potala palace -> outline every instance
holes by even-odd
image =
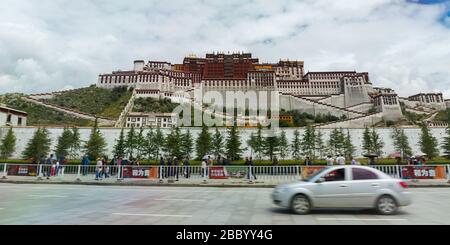
[[[450,100],[444,100],[442,93],[422,93],[410,96],[406,98],[399,97],[395,91],[389,88],[374,87],[368,72],[346,71],[331,71],[309,72],[305,73],[303,61],[281,60],[277,63],[261,63],[249,53],[235,53],[231,54],[217,53],[211,53],[202,58],[192,55],[185,57],[182,64],[173,64],[163,61],[148,61],[138,60],[134,61],[134,69],[127,71],[115,71],[111,73],[99,75],[97,87],[112,88],[120,86],[134,87],[134,92],[129,104],[132,108],[132,100],[141,97],[168,98],[177,102],[191,100],[196,90],[201,89],[203,93],[210,91],[216,91],[222,93],[229,91],[242,91],[277,92],[280,110],[305,112],[313,115],[328,114],[339,117],[340,121],[323,124],[313,125],[320,128],[347,128],[372,126],[382,121],[396,121],[403,118],[401,103],[404,107],[404,110],[418,114],[427,114],[431,118],[436,112],[446,109],[450,104]],[[126,122],[128,112],[126,108],[116,126],[130,126]]]

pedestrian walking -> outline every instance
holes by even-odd
[[[307,166],[311,166],[312,164],[310,157],[306,157],[304,161],[304,165]]]
[[[246,160],[248,167],[248,174],[247,176],[249,180],[254,179],[256,180],[257,179],[255,175],[252,173],[253,171],[252,172],[253,168],[253,164],[252,157],[248,158],[246,158]]]
[[[82,159],[81,164],[82,162],[82,167],[83,171],[82,169],[83,176],[86,176],[88,171],[86,170],[88,170],[89,160],[88,156],[85,154]]]
[[[160,167],[160,171],[158,171],[158,178],[162,179],[165,175],[163,174],[166,172],[165,165],[165,161],[163,157],[161,155],[159,163]]]
[[[355,158],[352,158],[351,163],[351,165],[357,165],[357,160],[356,162]]]
[[[56,167],[56,162],[54,159],[53,162],[51,166],[51,172],[50,176],[54,176],[55,175]]]
[[[176,156],[175,158],[174,156],[174,162],[173,160],[174,168],[174,176],[176,176],[176,181],[180,180],[179,179],[179,164],[180,166],[179,161]]]
[[[95,180],[98,180],[102,178],[101,174],[102,172],[102,166],[103,168],[102,164],[103,166],[102,159],[100,158],[97,159],[96,168],[96,176]]]
[[[334,160],[331,155],[328,155],[326,159],[327,166],[332,166],[334,164]]]
[[[208,158],[207,162],[208,166],[213,166],[213,162],[210,156],[208,156]]]
[[[341,153],[336,159],[337,164],[340,165],[345,165],[345,159],[343,155]]]
[[[276,169],[278,165],[278,160],[276,156],[274,156],[272,160],[272,167],[270,173],[270,174],[275,175],[276,171],[277,173]]]
[[[53,162],[53,154],[52,154],[47,158],[46,163],[48,171],[46,171],[47,178],[48,180],[51,175],[51,173]]]
[[[184,168],[184,174],[185,178],[189,178],[190,176],[189,160],[189,159],[187,156],[184,160],[183,164]]]
[[[39,165],[40,165],[42,166],[37,168],[38,170],[37,176],[38,174],[38,176],[42,176],[44,174],[43,172],[43,168],[46,166],[44,166],[46,161],[45,156],[41,155],[39,159]]]
[[[60,174],[60,162],[58,161],[56,161],[55,168],[55,176],[59,176]]]
[[[230,164],[228,155],[226,158],[225,156],[223,162],[224,166],[226,166]]]
[[[166,177],[170,177],[173,176],[173,162],[171,157],[169,156],[167,161],[168,171],[166,175]]]
[[[45,165],[46,160],[45,157],[46,156],[41,155],[39,160],[39,164],[41,165]]]
[[[203,159],[201,163],[201,168],[202,172],[201,175],[202,177],[206,177],[207,175],[207,164],[206,159]]]

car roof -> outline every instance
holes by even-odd
[[[385,178],[391,178],[390,176],[379,170],[375,168],[367,166],[355,165],[334,165],[332,166],[328,166],[328,169],[348,168],[356,168],[365,169],[370,171],[375,172],[379,175],[383,176]]]

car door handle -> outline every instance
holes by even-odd
[[[346,184],[341,184],[340,187],[348,187],[348,185]]]
[[[381,185],[374,183],[370,185],[374,187],[379,187]]]

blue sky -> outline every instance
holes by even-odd
[[[275,62],[280,59],[305,60],[305,70],[313,71],[334,70],[349,70],[368,71],[375,86],[392,87],[403,97],[418,92],[442,91],[446,97],[450,99],[450,1],[398,0],[278,0],[243,1],[239,0],[173,0],[169,1],[143,0],[128,1],[114,0],[81,0],[77,1],[61,0],[2,0],[0,11],[0,93],[11,92],[43,92],[85,86],[95,83],[99,73],[105,73],[118,69],[130,69],[134,59],[163,60],[180,63],[183,57],[192,53],[200,55],[213,51],[248,51],[265,62]]]

